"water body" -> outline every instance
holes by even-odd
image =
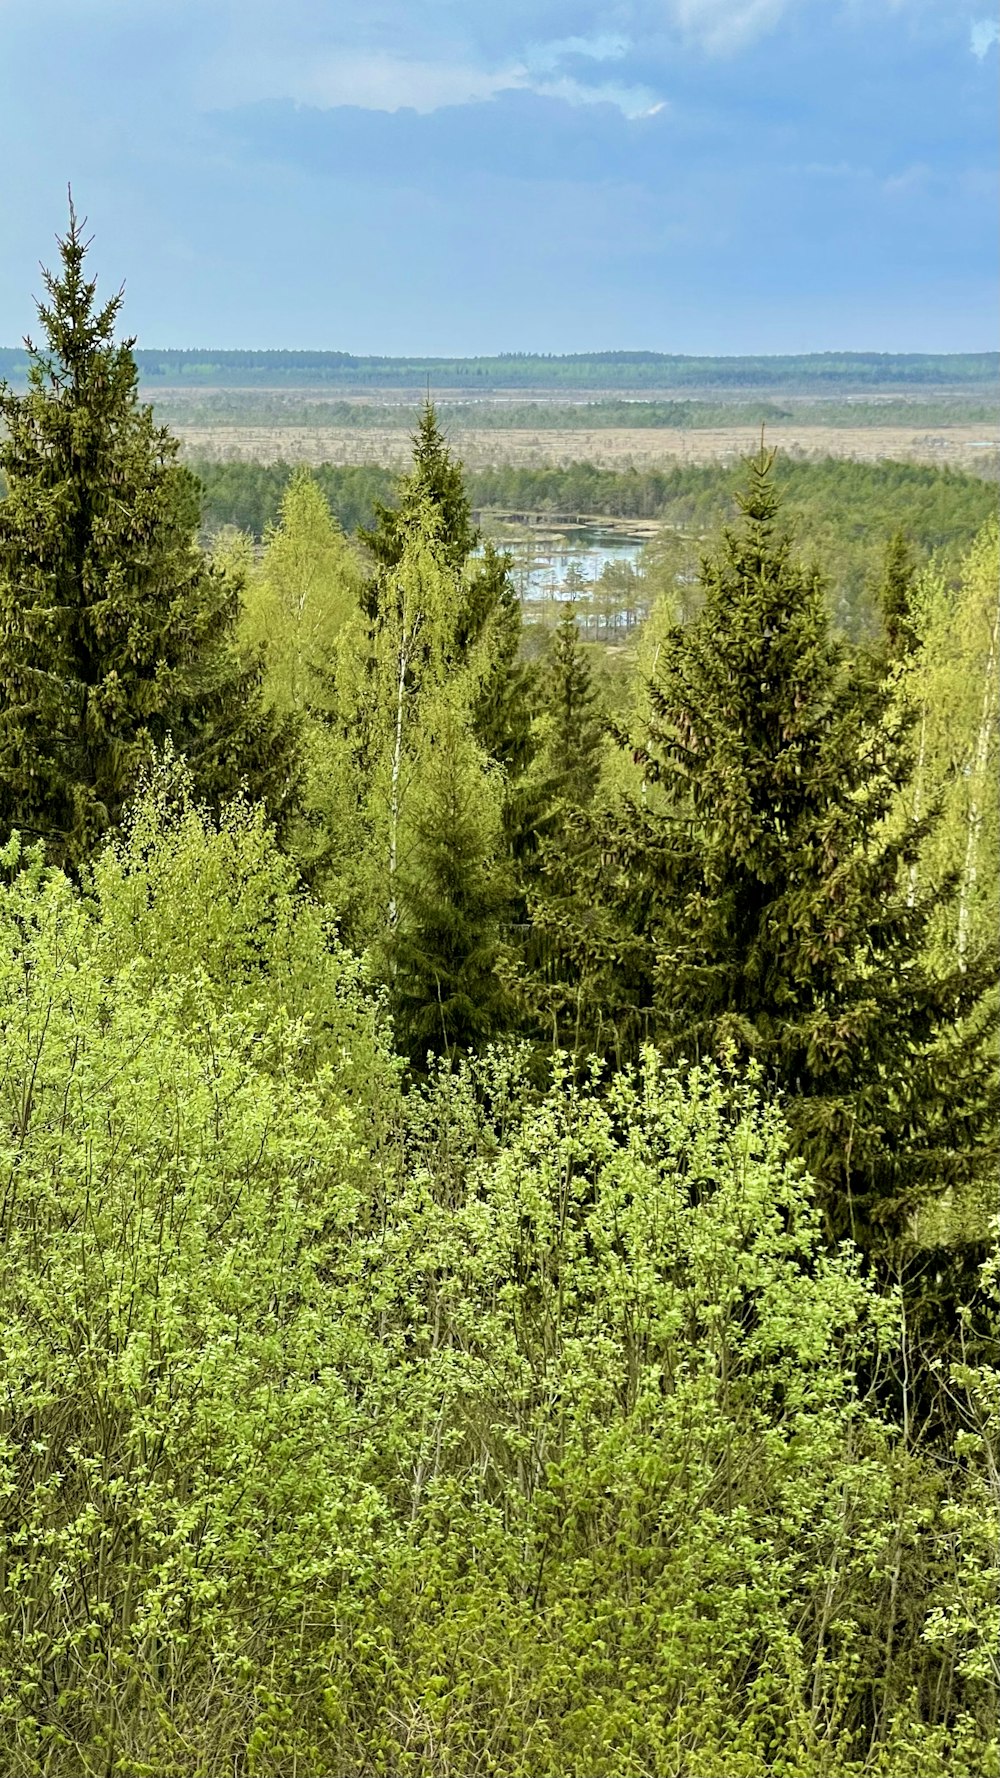
[[[617,621],[643,605],[641,554],[652,533],[651,528],[637,530],[593,524],[542,522],[522,525],[504,524],[488,528],[495,542],[513,557],[513,579],[527,614],[543,618],[547,609],[572,600],[578,607],[582,623],[618,628]]]

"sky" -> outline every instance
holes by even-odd
[[[125,282],[124,323],[142,346],[290,347],[401,354],[648,349],[686,353],[985,350],[997,346],[998,27],[987,0],[278,0],[0,0],[0,344],[14,344],[32,327],[41,274],[65,221],[67,183],[94,239],[90,262],[106,292]]]

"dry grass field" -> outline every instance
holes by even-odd
[[[470,470],[502,465],[536,467],[586,461],[605,468],[651,468],[679,461],[693,463],[737,460],[755,449],[761,435],[756,427],[693,430],[639,429],[478,430],[454,427],[449,432],[454,450]],[[409,434],[397,428],[369,429],[310,426],[205,425],[179,424],[174,427],[188,456],[202,460],[350,464],[368,463],[402,467],[410,458]],[[844,457],[867,461],[889,458],[982,471],[1000,458],[1000,429],[995,425],[957,425],[928,431],[897,427],[830,427],[787,424],[767,428],[766,443],[801,458]]]

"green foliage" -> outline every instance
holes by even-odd
[[[833,393],[789,398],[781,391],[777,400],[744,389],[682,398],[642,398],[612,394],[590,399],[554,391],[547,399],[446,395],[434,404],[443,425],[475,431],[637,429],[685,430],[791,424],[795,428],[937,428],[975,425],[986,428],[996,421],[997,407],[991,387],[972,383],[962,387],[927,387],[920,391],[855,395]],[[398,390],[381,399],[352,399],[348,389],[341,398],[326,393],[321,385],[203,387],[193,381],[165,386],[149,378],[143,391],[154,399],[159,420],[172,426],[333,428],[368,433],[413,429],[419,419],[420,407],[400,400]]]
[[[938,888],[951,872],[958,876],[958,896],[942,898],[932,920],[932,947],[940,964],[963,963],[995,938],[997,915],[996,860],[1000,851],[1000,681],[997,676],[1000,653],[1000,556],[996,518],[984,525],[960,564],[957,590],[933,566],[913,584],[908,620],[914,641],[900,669],[899,693],[914,709],[914,773],[908,796],[914,813],[942,804],[942,816],[926,838],[912,879]]]
[[[995,390],[998,355],[992,352],[935,354],[837,353],[712,358],[641,351],[615,351],[580,354],[507,353],[466,359],[363,357],[336,351],[174,350],[149,349],[138,355],[143,377],[165,383],[242,387],[286,385],[406,388],[466,388],[479,392],[489,388],[676,389],[757,389],[858,391],[934,387],[973,388],[989,397]],[[23,353],[0,347],[0,364],[8,376],[23,370]]]
[[[241,627],[248,644],[266,659],[266,692],[279,710],[302,714],[318,693],[318,675],[329,666],[341,632],[360,599],[363,576],[360,562],[332,516],[324,494],[308,469],[295,472],[284,491],[278,522],[266,530],[261,564],[248,572]]]
[[[412,466],[400,484],[398,505],[377,503],[375,525],[370,529],[361,528],[360,537],[376,563],[376,579],[372,587],[372,616],[376,608],[378,581],[401,560],[408,527],[415,510],[423,506],[431,507],[438,517],[439,535],[445,560],[454,571],[462,569],[477,542],[461,467],[450,455],[432,403],[428,400],[422,411],[413,438]]]
[[[983,1182],[996,1096],[985,952],[996,936],[998,540],[967,480],[889,467],[752,464],[741,519],[690,580],[692,538],[662,536],[644,589],[657,597],[635,648],[637,678],[600,691],[568,611],[537,673],[526,671],[509,559],[476,539],[470,495],[428,403],[395,507],[374,472],[344,472],[344,499],[384,499],[369,530],[369,579],[330,513],[330,476],[263,471],[229,485],[269,521],[260,557],[247,530],[218,536],[210,562],[196,548],[197,492],[136,395],[135,354],[112,339],[119,297],[97,310],[74,217],[25,397],[4,394],[8,491],[0,506],[0,819],[25,821],[0,850],[0,1767],[14,1778],[198,1778],[501,1772],[513,1778],[898,1778],[998,1778],[1000,1342],[996,1209],[940,1187]],[[584,465],[550,484],[556,494],[667,501],[688,531],[723,497],[717,471],[610,479]],[[885,646],[855,653],[831,635],[829,594],[777,526],[775,482],[804,499],[819,552],[843,550],[838,626],[885,623]],[[510,377],[643,388],[674,363],[683,386],[704,364],[632,355],[510,363]],[[573,1054],[494,1047],[516,986],[571,1039]],[[308,795],[285,852],[259,793],[287,794],[289,721],[301,725]],[[937,375],[946,360],[896,366],[860,359],[772,362],[775,379]],[[236,354],[221,372],[297,378],[313,357]],[[622,747],[602,746],[601,709],[613,695]],[[162,370],[206,376],[208,360],[165,354]],[[445,368],[464,387],[495,373],[476,360]],[[532,931],[519,898],[539,858]],[[611,1073],[587,1049],[631,1059]],[[343,354],[323,375],[358,374]]]
[[[508,1009],[495,969],[509,893],[502,866],[501,803],[499,782],[469,733],[467,713],[446,694],[436,700],[429,717],[425,754],[412,810],[405,861],[400,870],[398,919],[386,939],[387,976],[400,1046],[417,1069],[423,1068],[429,1055],[448,1057],[477,1048],[503,1028]]]
[[[278,524],[283,493],[296,470],[281,460],[266,465],[248,462],[197,462],[193,467],[200,486],[204,526],[209,535],[229,524],[261,540],[269,527]],[[347,533],[374,523],[377,504],[387,502],[399,479],[390,469],[372,465],[346,466],[323,464],[314,469],[312,474],[325,495],[334,518]]]
[[[487,540],[466,567],[466,588],[456,641],[460,657],[476,656],[479,685],[470,714],[476,740],[490,759],[505,770],[508,784],[513,785],[526,768],[532,755],[531,710],[533,675],[521,658],[522,634],[521,606],[512,582],[510,558]]]
[[[362,989],[360,962],[339,943],[330,917],[303,892],[294,864],[279,848],[263,807],[236,798],[215,818],[195,800],[190,775],[170,757],[156,763],[128,816],[122,836],[100,856],[93,867],[93,890],[100,912],[100,955],[109,974],[126,973],[136,987],[144,981],[152,994],[163,980],[179,984],[178,1008],[186,1007],[186,995],[247,1018],[265,1041],[272,1022],[294,1021],[302,1057],[313,1068],[320,1058],[339,1093],[371,1107],[392,1072],[375,1005]]]
[[[576,614],[568,603],[555,630],[539,679],[537,699],[544,728],[543,757],[554,796],[577,807],[585,807],[592,799],[598,782],[604,724],[589,664],[580,644]]]
[[[898,1339],[898,1311],[861,1279],[855,1259],[823,1253],[817,1214],[776,1112],[704,1069],[683,1084],[649,1054],[638,1077],[574,1086],[563,1076],[533,1109],[510,1059],[442,1078],[399,1113],[401,1146],[364,1157],[356,1115],[329,1084],[321,1059],[305,1070],[298,1022],[222,1009],[205,976],[106,965],[101,931],[108,914],[32,863],[0,898],[5,1172],[0,1279],[6,1338],[0,1457],[4,1465],[1,1750],[12,1775],[107,1770],[138,1773],[465,1771],[779,1775],[994,1771],[986,1614],[970,1629],[969,1571],[932,1462],[917,1463],[854,1388],[854,1371]],[[985,1471],[973,1452],[954,1509],[973,1514]],[[898,1646],[910,1620],[927,1640]]]
[[[177,445],[139,404],[132,342],[113,340],[121,292],[98,309],[95,283],[83,273],[87,245],[71,209],[69,232],[60,244],[61,272],[44,276],[49,301],[38,307],[46,348],[29,347],[31,365],[27,395],[0,394],[5,433],[0,454],[8,492],[0,504],[0,827],[45,839],[50,856],[76,869],[119,822],[141,761],[170,735],[188,755],[203,793],[221,799],[244,780],[278,812],[294,788],[290,732],[268,719],[260,702],[258,662],[238,657],[232,641],[239,605],[239,583],[212,570],[196,547],[197,505],[192,478],[175,462]]]
[[[774,473],[788,521],[808,543],[828,585],[828,599],[836,626],[852,638],[876,634],[880,624],[878,595],[887,545],[895,530],[903,534],[919,566],[936,554],[947,577],[953,578],[959,557],[995,510],[995,489],[975,475],[904,462],[863,462],[829,458],[816,462],[779,456]],[[673,561],[672,573],[682,574],[682,593],[694,585],[687,577],[697,565],[698,541],[733,518],[732,472],[728,464],[676,465],[661,469],[605,470],[587,462],[542,468],[502,466],[470,473],[466,483],[474,512],[534,512],[663,520],[665,529],[656,546]],[[196,466],[206,489],[206,518],[211,528],[230,522],[261,536],[266,522],[273,520],[291,471],[288,466],[233,463]],[[367,516],[394,485],[390,470],[322,465],[313,471],[345,529],[370,522]]]
[[[353,648],[339,660],[330,721],[349,753],[348,797],[360,825],[344,826],[340,834],[339,888],[333,891],[357,936],[367,943],[395,930],[399,915],[399,872],[405,858],[409,822],[434,707],[455,667],[455,629],[458,613],[456,577],[444,556],[439,512],[428,502],[408,512],[401,558],[382,583],[374,613],[353,631]]]
[[[590,663],[580,640],[574,608],[567,603],[539,666],[535,693],[534,754],[512,800],[512,845],[519,891],[517,926],[528,974],[519,973],[522,996],[526,982],[544,966],[544,947],[530,920],[530,899],[537,889],[543,862],[548,869],[550,890],[557,874],[563,888],[572,873],[575,814],[591,805],[600,777],[606,725],[600,699],[595,691]],[[533,1024],[538,1022],[537,995],[527,994]]]
[[[955,1440],[954,1457],[964,1474],[965,1485],[958,1496],[947,1501],[941,1514],[941,1537],[948,1550],[951,1578],[924,1626],[924,1640],[947,1651],[960,1674],[981,1683],[1000,1698],[1000,1348],[997,1338],[975,1358],[968,1350],[971,1317],[966,1307],[961,1313],[958,1360],[952,1365],[950,1383],[962,1402],[964,1423]],[[992,1252],[983,1268],[980,1285],[989,1307],[991,1329],[1000,1331],[1000,1218],[992,1217]]]
[[[929,923],[943,893],[916,894],[908,877],[927,823],[886,824],[913,772],[904,725],[892,721],[892,693],[876,662],[849,661],[831,637],[819,578],[793,562],[789,539],[778,531],[770,457],[751,462],[740,532],[726,531],[720,551],[702,564],[703,607],[695,621],[668,634],[659,651],[648,725],[631,746],[655,795],[625,791],[615,809],[593,823],[588,863],[568,898],[555,871],[555,894],[540,899],[536,917],[552,932],[568,965],[584,975],[584,1043],[597,1043],[602,1019],[619,1054],[649,1035],[674,1057],[738,1055],[757,1058],[785,1094],[795,1139],[824,1186],[831,1228],[867,1241],[901,1236],[919,1199],[988,1166],[996,1095],[992,1067],[979,1042],[974,1016],[992,974],[983,956],[935,976],[923,955]]]
[[[912,620],[913,588],[915,565],[906,539],[901,531],[896,531],[887,543],[883,572],[879,589],[879,599],[888,651],[892,657],[904,657],[917,642]]]
[[[344,628],[325,687],[321,737],[315,750],[315,826],[328,837],[317,875],[356,944],[371,945],[391,987],[405,1046],[418,1063],[429,1048],[450,1052],[494,1031],[503,997],[491,973],[506,889],[497,873],[502,840],[492,815],[504,802],[500,767],[509,781],[522,771],[532,749],[525,670],[517,660],[522,620],[505,558],[487,544],[479,556],[460,467],[452,461],[429,403],[416,436],[412,470],[399,486],[399,506],[381,505],[376,529],[363,534],[374,570],[360,592],[360,613]]]
[[[246,1747],[274,1648],[288,1634],[307,1589],[287,1528],[313,1508],[330,1534],[330,1432],[340,1413],[322,1383],[323,1269],[358,1216],[361,1144],[371,1136],[371,1108],[394,1079],[353,972],[299,902],[259,815],[236,808],[217,831],[186,802],[168,811],[161,794],[142,805],[128,842],[98,865],[95,901],[85,902],[35,854],[20,871],[16,838],[2,859],[11,884],[0,891],[0,1027],[4,1194],[0,1288],[5,1336],[0,1458],[3,1473],[0,1740],[7,1771],[205,1769],[194,1747],[214,1718],[217,1741]]]

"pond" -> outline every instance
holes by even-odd
[[[658,527],[614,525],[543,519],[527,523],[489,521],[484,515],[483,532],[513,557],[513,577],[527,617],[550,622],[557,620],[559,607],[569,601],[575,603],[582,630],[609,635],[627,631],[645,615],[645,589],[641,563],[642,551]]]

